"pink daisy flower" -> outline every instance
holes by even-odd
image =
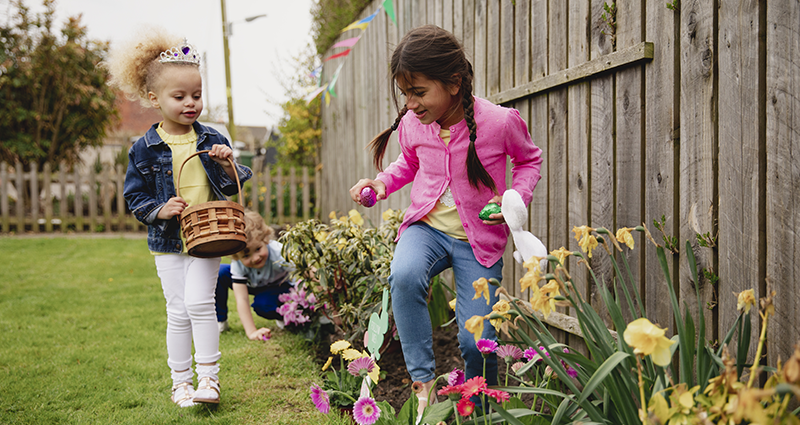
[[[457,403],[456,407],[459,415],[466,417],[470,415],[474,412],[474,407],[475,407],[474,403],[468,400],[468,398],[463,398]]]
[[[492,340],[480,339],[476,344],[478,349],[483,355],[487,355],[495,351],[498,347],[498,343]]]
[[[361,357],[354,360],[348,365],[347,370],[354,376],[364,376],[373,371],[375,365],[373,360],[369,357]]]
[[[328,414],[330,409],[330,405],[328,393],[316,384],[312,384],[311,389],[311,398],[317,409],[324,414]]]
[[[460,370],[461,369],[454,368],[452,372],[448,376],[448,385],[453,386],[457,386],[463,384],[465,381],[465,375],[464,371]]]
[[[481,376],[476,376],[465,382],[461,387],[461,393],[463,398],[468,398],[481,393],[487,386],[485,378]]]
[[[533,347],[530,347],[524,351],[524,357],[529,361],[534,361],[537,363],[541,361],[542,359]],[[546,356],[549,357],[549,354],[543,346],[539,346],[539,350],[545,353]]]
[[[452,400],[458,400],[461,395],[461,386],[454,386],[446,385],[436,393],[439,395],[446,396]]]
[[[516,374],[525,364],[526,363],[521,362],[517,362],[513,364],[512,364],[511,368],[514,373]]]
[[[519,347],[512,345],[504,345],[497,348],[496,352],[497,356],[503,358],[506,362],[510,362],[514,360],[518,360],[523,357],[524,353]]]
[[[369,397],[360,397],[356,402],[353,408],[353,416],[358,425],[373,425],[380,417],[381,410],[378,407],[373,399]]]
[[[500,390],[492,389],[488,389],[483,390],[483,393],[490,397],[494,398],[501,403],[510,400],[510,394],[506,392]]]

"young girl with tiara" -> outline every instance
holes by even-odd
[[[147,30],[140,39],[113,51],[107,66],[112,76],[111,83],[133,98],[138,97],[144,105],[158,109],[164,120],[155,124],[128,150],[129,162],[124,185],[124,196],[128,206],[137,219],[148,226],[148,248],[154,255],[156,267],[166,301],[167,319],[166,343],[173,384],[171,400],[181,408],[200,403],[220,403],[219,368],[219,335],[215,312],[215,290],[220,258],[195,258],[187,255],[181,236],[179,217],[182,211],[190,206],[214,200],[223,200],[237,192],[236,173],[242,183],[253,175],[249,168],[231,164],[232,150],[227,139],[215,130],[195,122],[203,110],[201,76],[199,70],[200,55],[192,46],[157,29]],[[176,181],[179,167],[189,156],[200,150],[211,150],[186,162],[180,177],[181,182]],[[192,353],[193,342],[198,380],[197,392],[193,386]],[[176,196],[176,188],[180,182],[181,196]]]
[[[465,321],[475,315],[486,316],[497,299],[493,292],[488,303],[481,298],[474,300],[473,282],[481,278],[502,280],[503,255],[509,232],[501,214],[491,214],[488,221],[479,219],[480,210],[490,202],[500,203],[506,187],[506,160],[511,159],[512,186],[528,204],[540,176],[541,151],[532,141],[525,122],[516,110],[502,107],[472,95],[473,69],[457,39],[450,33],[436,26],[429,25],[414,29],[407,33],[393,51],[390,64],[391,79],[406,100],[393,125],[370,142],[376,168],[380,169],[391,132],[397,130],[401,152],[397,159],[377,175],[376,179],[363,179],[350,189],[352,201],[361,202],[361,190],[367,186],[375,190],[378,201],[412,182],[411,201],[400,227],[389,279],[391,287],[392,306],[408,372],[413,380],[422,382],[424,391],[419,392],[420,414],[429,403],[427,399],[435,379],[435,364],[432,346],[432,331],[426,300],[430,278],[452,266],[457,290],[456,313],[459,330],[458,336],[467,378],[483,375],[483,358],[476,346],[474,336],[465,329]],[[486,361],[486,376],[489,386],[497,382],[497,358],[492,354]],[[494,327],[486,325],[481,338],[496,339]],[[391,90],[396,103],[395,90]]]

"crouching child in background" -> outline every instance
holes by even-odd
[[[245,211],[246,235],[246,248],[231,256],[232,260],[231,264],[221,264],[217,281],[215,302],[218,325],[221,333],[228,329],[228,290],[233,289],[238,314],[246,335],[251,340],[259,340],[271,338],[271,331],[267,327],[257,328],[252,313],[269,320],[276,320],[278,326],[282,327],[282,316],[277,311],[281,304],[278,296],[288,292],[295,285],[290,276],[294,268],[284,260],[281,254],[282,245],[275,240],[275,231],[267,225],[259,214],[253,211]],[[252,294],[253,302],[249,302]]]

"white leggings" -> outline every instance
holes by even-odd
[[[220,262],[220,258],[201,259],[182,254],[155,255],[155,263],[166,301],[167,323],[166,339],[168,354],[168,366],[175,371],[182,371],[190,368],[192,364],[192,341],[194,338],[196,363],[215,363],[220,359],[219,342],[219,333],[215,311],[215,290]]]

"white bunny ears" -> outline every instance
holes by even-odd
[[[522,229],[527,221],[528,216],[527,209],[519,193],[513,189],[509,189],[504,193],[502,201],[501,210],[504,218],[511,232],[516,249],[513,255],[515,260],[520,264],[534,256],[542,258],[540,262],[540,270],[546,270],[547,262],[545,258],[548,254],[547,248],[538,238],[531,233]]]

